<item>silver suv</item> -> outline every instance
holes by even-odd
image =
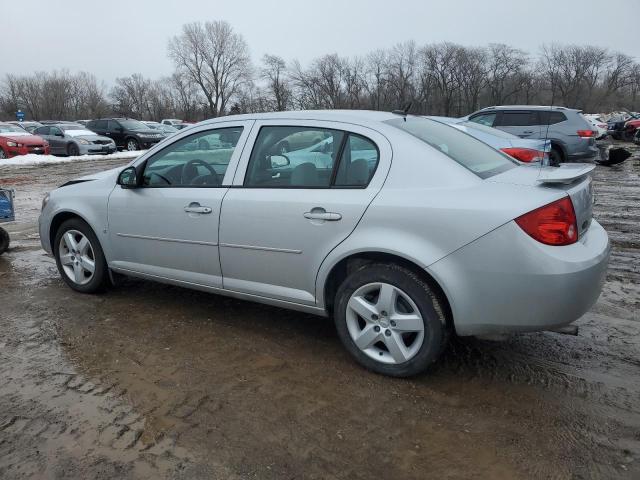
[[[107,286],[114,272],[332,317],[339,335],[349,352],[364,366],[384,374],[402,376],[418,373],[434,361],[442,350],[451,331],[464,336],[545,330],[575,321],[597,300],[606,272],[609,250],[607,232],[592,218],[591,165],[527,167],[452,126],[423,118],[379,112],[313,111],[230,116],[197,124],[160,142],[126,167],[75,180],[53,191],[44,199],[40,222],[40,239],[45,250],[54,255],[62,278],[72,289],[89,294]]]
[[[582,115],[580,110],[561,107],[539,106],[515,106],[494,106],[485,108],[470,115],[468,120],[484,125],[500,129],[523,138],[546,139],[551,140],[552,149],[550,155],[551,165],[583,159],[591,159],[595,157],[598,151],[595,140],[597,135],[592,126]]]

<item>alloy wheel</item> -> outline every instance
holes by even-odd
[[[69,230],[62,235],[60,240],[59,251],[59,259],[63,269],[68,278],[78,285],[84,285],[90,282],[93,277],[95,270],[95,257],[92,245],[87,237],[82,233],[76,230]]]
[[[395,286],[387,283],[371,283],[358,288],[351,296],[347,304],[346,321],[348,331],[355,345],[365,354],[376,361],[387,364],[399,364],[411,360],[419,351],[424,341],[425,335],[425,329],[422,316],[417,306],[407,293]]]
[[[0,150],[0,159],[4,159],[7,158],[5,153],[3,149],[1,147]]]
[[[130,151],[134,151],[138,149],[138,145],[136,141],[134,140],[129,140],[127,143],[127,150]]]

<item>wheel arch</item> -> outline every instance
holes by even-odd
[[[55,247],[54,243],[56,234],[61,225],[66,221],[73,218],[77,218],[85,222],[94,232],[97,235],[96,229],[94,227],[85,217],[76,212],[68,210],[64,210],[56,213],[52,219],[49,228],[49,241],[53,252]]]
[[[411,259],[398,254],[376,250],[353,253],[342,258],[333,265],[325,279],[322,289],[323,297],[322,302],[325,309],[330,316],[332,314],[335,295],[340,285],[347,275],[367,264],[376,263],[391,263],[399,265],[411,271],[417,275],[431,287],[432,287],[443,304],[447,326],[453,329],[454,324],[450,300],[445,291],[433,275],[428,272],[429,271]]]

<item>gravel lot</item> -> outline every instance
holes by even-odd
[[[40,249],[36,222],[43,193],[74,177],[124,164],[126,160],[87,161],[47,166],[0,166],[0,185],[17,188],[17,222],[8,226],[13,239],[12,248],[0,261],[0,478],[274,478],[383,478],[506,478],[640,478],[640,156],[636,156],[618,167],[596,169],[596,217],[608,231],[614,246],[607,282],[596,306],[578,322],[581,332],[575,337],[549,333],[518,335],[502,343],[457,338],[430,373],[408,380],[384,378],[359,369],[342,348],[330,320],[144,281],[130,280],[100,296],[75,294],[60,280],[53,260]]]

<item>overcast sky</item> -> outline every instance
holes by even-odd
[[[247,40],[254,61],[266,53],[278,54],[287,60],[298,59],[304,63],[322,54],[336,52],[342,55],[359,55],[411,39],[421,44],[444,41],[476,46],[496,42],[506,43],[536,54],[540,44],[552,42],[597,45],[624,52],[640,60],[640,43],[638,39],[639,0],[534,0],[530,1],[512,0],[238,0],[63,0],[0,0],[0,22],[2,34],[0,49],[3,58],[0,73],[29,73],[41,70],[64,69],[90,71],[110,85],[116,77],[139,73],[155,78],[169,74],[173,68],[166,54],[167,40],[179,32],[183,23],[221,19],[228,21]]]

